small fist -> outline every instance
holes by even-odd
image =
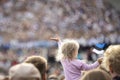
[[[60,41],[60,37],[56,37],[54,38],[50,38],[50,39],[55,41],[58,42]]]
[[[101,64],[103,60],[103,57],[101,57],[96,60],[100,63],[98,64]]]

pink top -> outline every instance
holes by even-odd
[[[61,61],[63,68],[65,76],[65,80],[79,80],[81,77],[81,71],[83,71],[93,69],[99,66],[99,64],[97,60],[95,63],[89,65],[80,60],[76,59],[69,61],[71,60],[66,59],[65,60],[61,60]]]
[[[66,59],[62,59],[61,61],[61,65],[62,64],[65,76],[65,80],[79,80],[81,77],[81,71],[84,71],[96,68],[99,66],[99,62],[98,61],[94,62],[96,63],[90,64],[89,65],[78,59],[70,60]],[[62,41],[58,42],[58,46],[60,47],[61,43],[61,42]]]

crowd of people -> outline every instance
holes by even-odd
[[[16,40],[21,42],[38,40],[47,40],[49,37],[55,35],[53,34],[58,34],[64,38],[77,38],[82,45],[91,45],[98,42],[116,43],[120,43],[120,35],[119,37],[120,31],[120,27],[119,21],[120,23],[119,13],[110,3],[105,0],[91,0],[93,1],[85,0],[73,0],[75,1],[67,0],[60,0],[62,1],[56,0],[31,0],[33,1],[25,0],[19,0],[21,1],[13,0],[1,0],[0,3],[0,31],[2,35],[0,36],[0,40],[4,42],[8,42]]]
[[[112,45],[106,49],[104,54],[103,59],[101,58],[97,60],[99,54],[92,55],[89,49],[85,47],[90,47],[98,43],[115,44],[120,44],[120,16],[118,11],[106,0],[0,0],[0,80],[120,80],[120,60],[119,62],[120,56],[120,45]],[[56,37],[51,39],[58,42],[58,49],[57,48],[56,44],[50,43],[49,37],[55,37],[57,33],[62,38],[71,38],[77,40],[77,42],[69,40],[70,41],[59,41]],[[56,54],[57,50],[63,54]],[[87,60],[86,63],[79,59]],[[85,64],[90,61],[91,65]],[[87,59],[86,55],[91,58]],[[86,48],[82,50],[82,46]],[[40,47],[42,42],[42,48]],[[46,43],[46,45],[43,49],[43,47]],[[49,47],[52,45],[53,47]],[[79,49],[79,45],[81,46]],[[91,56],[94,58],[93,60]],[[12,48],[9,47],[12,46]]]
[[[53,40],[57,41],[59,46],[58,47],[58,52],[56,56],[56,58],[59,58],[62,66],[63,72],[64,73],[60,74],[59,73],[57,69],[56,72],[52,74],[48,74],[49,68],[48,69],[48,64],[47,60],[43,57],[39,55],[32,55],[28,57],[25,58],[22,62],[12,66],[13,67],[10,67],[8,71],[8,75],[4,76],[1,73],[0,79],[3,80],[102,80],[120,80],[120,45],[110,45],[105,51],[103,55],[103,57],[98,58],[95,62],[91,64],[87,64],[81,60],[77,59],[78,51],[80,47],[79,48],[79,43],[75,40],[60,40],[60,38],[50,38]]]

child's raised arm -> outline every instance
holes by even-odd
[[[55,37],[50,38],[50,40],[56,41],[58,44],[58,52],[56,56],[56,61],[60,61],[62,59],[63,55],[60,50],[61,49],[59,49],[62,43],[62,42],[59,36]]]
[[[56,41],[58,44],[58,48],[61,44],[61,40],[59,36],[55,37],[50,38],[50,40]]]
[[[58,37],[54,38],[50,38],[50,39],[55,41],[58,42],[60,41],[60,38]]]

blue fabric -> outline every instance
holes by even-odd
[[[104,48],[106,44],[104,43],[99,43],[95,45],[97,48],[103,49]]]

